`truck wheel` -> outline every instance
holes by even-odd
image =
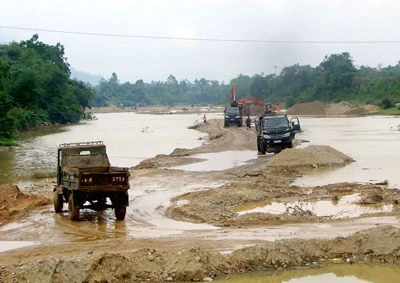
[[[53,194],[53,200],[54,208],[56,213],[61,213],[63,210],[63,196],[57,193],[57,191],[56,190]]]
[[[288,148],[293,148],[293,143],[291,140],[288,144]]]
[[[115,215],[117,220],[124,220],[126,213],[126,207],[124,206],[117,206],[119,207],[115,207]]]
[[[260,144],[260,151],[262,154],[266,154],[266,144],[265,146],[264,142],[261,141]]]
[[[257,146],[258,152],[261,152],[260,145],[260,141],[258,137],[257,138]]]
[[[69,216],[70,220],[74,221],[78,221],[79,219],[79,207],[75,202],[73,198],[73,197],[72,193],[69,198],[68,205]]]

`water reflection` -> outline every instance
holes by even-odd
[[[376,283],[392,283],[399,282],[400,266],[388,264],[364,264],[363,263],[351,265],[347,264],[343,264],[324,266],[320,268],[316,268],[301,270],[289,270],[281,272],[273,272],[257,273],[242,275],[237,275],[229,276],[217,281],[219,282],[228,282],[233,283],[237,282],[266,283],[276,283],[281,282],[294,283],[327,282],[350,283],[375,282]]]

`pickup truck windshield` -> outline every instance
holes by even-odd
[[[273,128],[286,127],[290,126],[288,125],[288,121],[286,117],[267,117],[269,118],[264,118],[264,122],[263,123],[264,129]]]
[[[232,115],[238,116],[240,115],[239,108],[237,107],[228,107],[226,111],[226,115],[229,115],[234,116]]]

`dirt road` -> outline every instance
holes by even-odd
[[[400,235],[397,204],[400,198],[398,190],[386,188],[385,184],[368,184],[364,185],[343,183],[313,188],[290,186],[291,181],[303,174],[303,169],[311,167],[342,166],[352,162],[351,158],[329,147],[310,147],[303,149],[288,149],[277,155],[256,156],[242,166],[220,171],[183,171],[170,168],[199,160],[192,155],[204,153],[256,149],[255,133],[244,128],[222,128],[222,120],[211,120],[206,127],[200,126],[198,130],[208,132],[209,138],[201,147],[190,150],[177,148],[171,155],[160,155],[145,161],[132,169],[130,204],[126,221],[116,222],[111,213],[82,213],[80,222],[73,223],[68,220],[66,215],[55,215],[49,202],[52,180],[36,184],[29,191],[39,196],[29,197],[10,185],[0,187],[0,241],[3,246],[19,241],[32,245],[18,249],[1,252],[0,261],[0,282],[72,282],[211,281],[227,274],[242,272],[312,266],[339,261],[346,262],[375,261],[397,263],[400,257],[399,247]],[[372,207],[378,208],[359,215],[327,214],[320,214],[308,206],[322,201],[337,204],[347,197],[353,197],[356,203],[346,204],[346,208]],[[287,204],[281,212],[275,213],[256,210],[270,204],[278,205]]]

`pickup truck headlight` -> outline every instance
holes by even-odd
[[[290,137],[290,132],[286,132],[288,133],[283,134],[283,137]]]
[[[271,136],[267,135],[263,135],[264,139],[271,139]]]
[[[239,119],[240,117],[241,116],[236,116],[235,119]]]
[[[229,116],[225,116],[225,118],[229,118]]]

